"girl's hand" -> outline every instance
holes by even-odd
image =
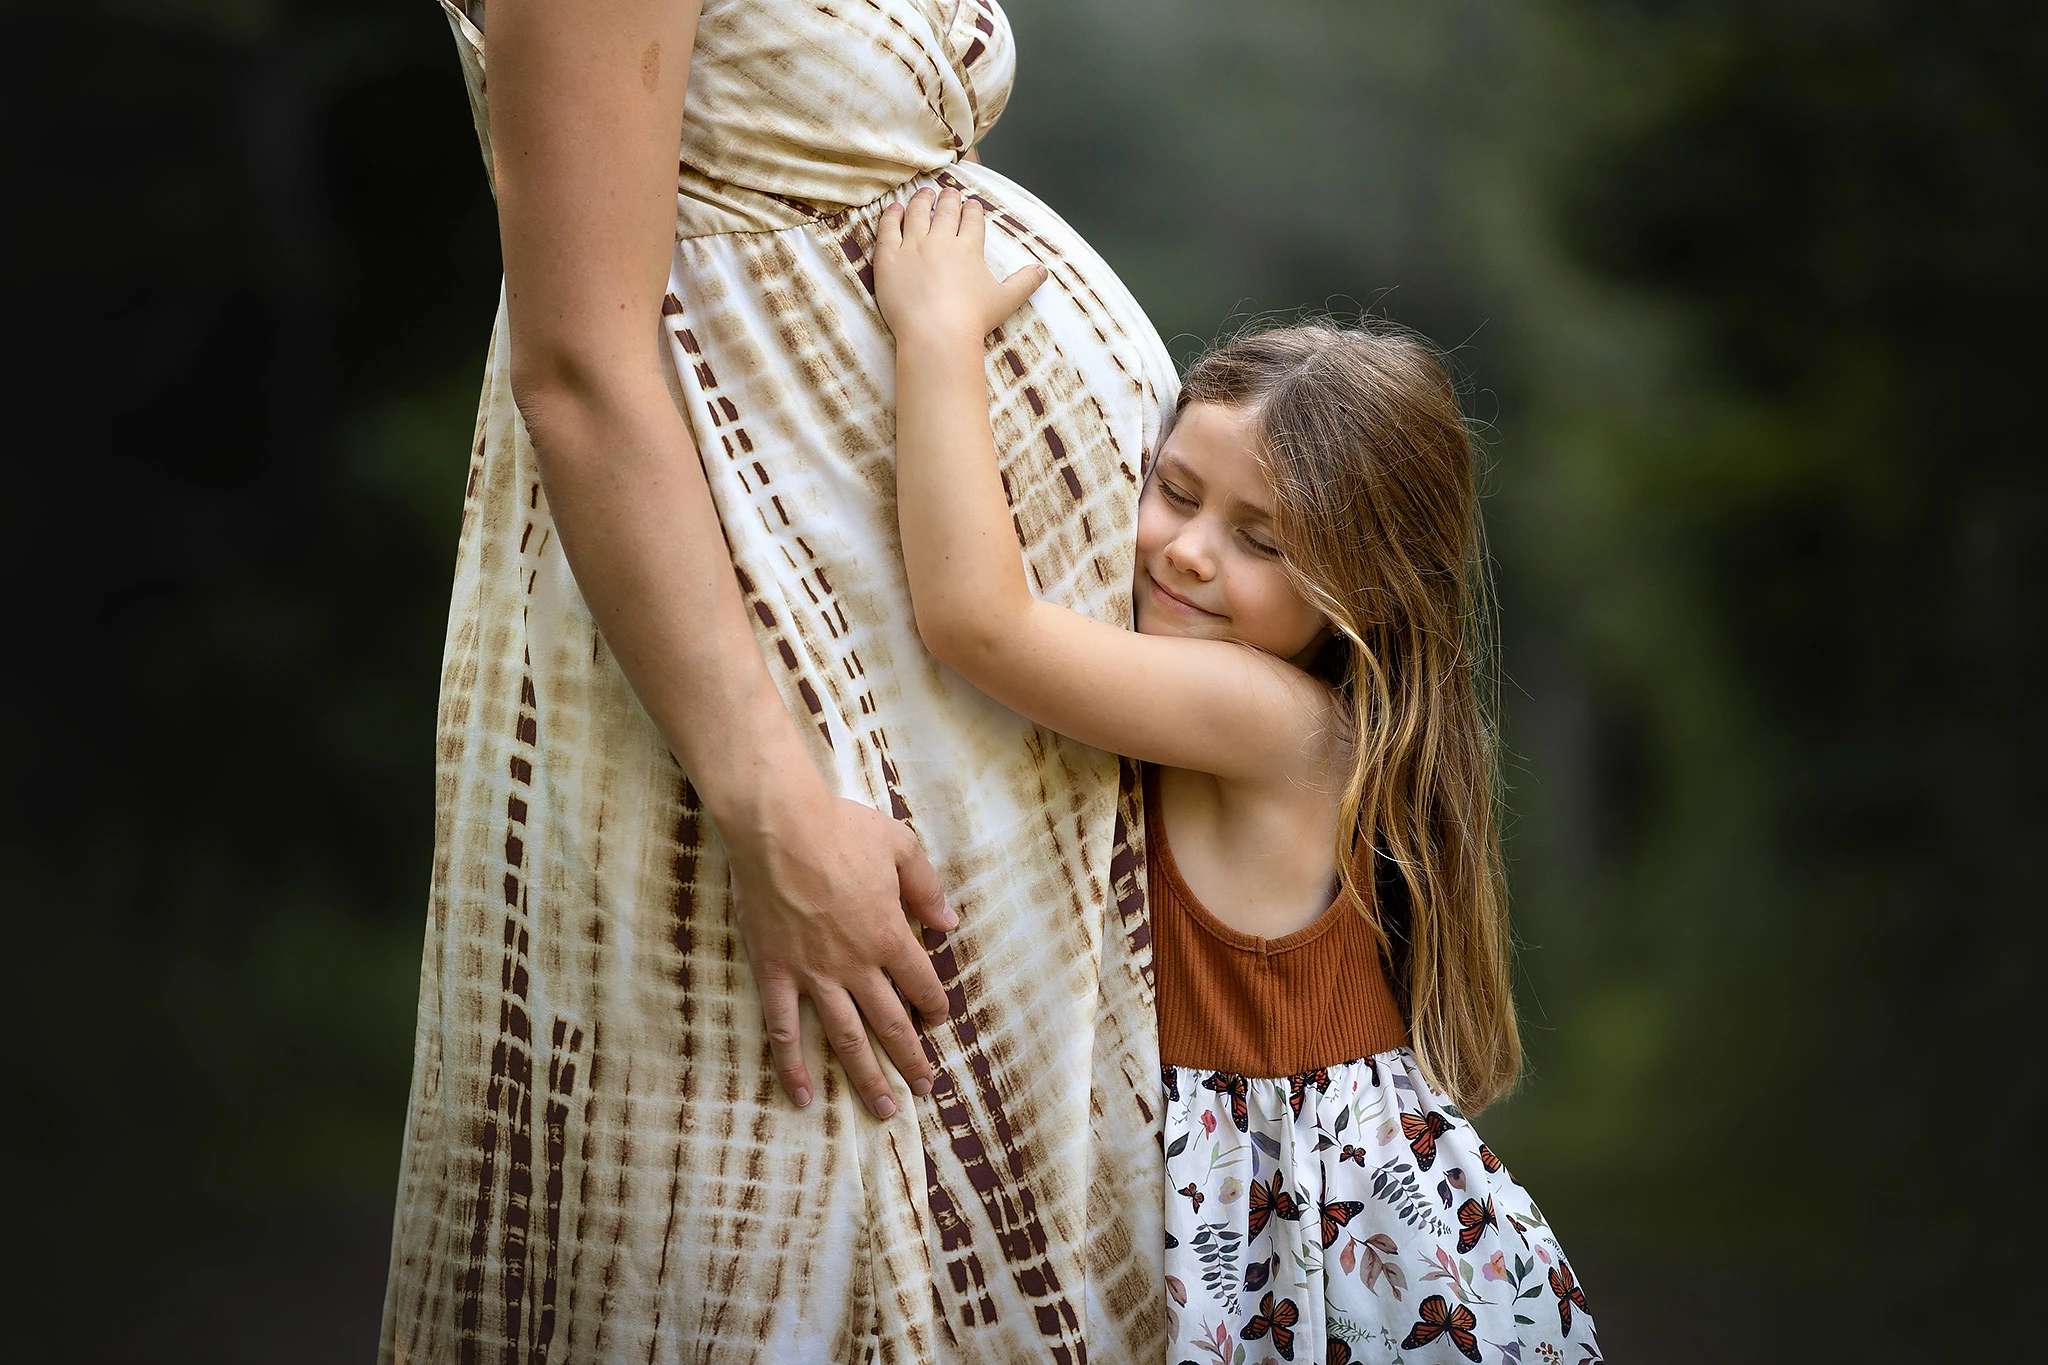
[[[958,918],[946,905],[937,876],[908,827],[864,805],[837,797],[818,783],[808,791],[775,793],[759,824],[727,832],[736,918],[761,998],[775,1071],[795,1104],[808,1104],[813,1088],[802,1054],[799,997],[809,995],[826,1039],[871,1112],[886,1119],[898,1106],[866,1036],[871,1028],[914,1093],[930,1094],[934,1075],[904,1002],[908,999],[928,1025],[947,1017],[948,999],[909,915],[935,930],[952,930]]]
[[[877,304],[900,345],[929,342],[944,346],[972,346],[977,352],[988,333],[1014,313],[1048,276],[1043,265],[1030,264],[998,282],[984,263],[985,212],[980,202],[949,188],[935,196],[929,187],[920,190],[905,204],[887,206],[879,222],[876,264]]]

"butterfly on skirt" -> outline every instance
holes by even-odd
[[[1260,1311],[1247,1322],[1239,1334],[1242,1341],[1264,1338],[1270,1333],[1275,1350],[1286,1360],[1293,1361],[1294,1328],[1299,1322],[1299,1310],[1292,1300],[1282,1299],[1276,1304],[1274,1295],[1270,1291],[1263,1296]]]
[[[1591,1314],[1583,1291],[1576,1282],[1575,1277],[1568,1263],[1561,1261],[1549,1272],[1548,1279],[1553,1293],[1557,1296],[1561,1331],[1567,1335],[1571,1332],[1572,1309],[1575,1304],[1583,1313]]]
[[[1438,1138],[1451,1129],[1452,1124],[1439,1113],[1432,1112],[1426,1115],[1402,1114],[1401,1121],[1403,1132],[1414,1153],[1419,1169],[1426,1172],[1431,1169],[1436,1159]]]
[[[1193,1182],[1178,1190],[1177,1193],[1191,1200],[1191,1211],[1197,1214],[1206,1196]]]
[[[1288,1100],[1294,1118],[1299,1119],[1308,1088],[1312,1085],[1321,1092],[1327,1094],[1331,1081],[1327,1067],[1297,1074],[1289,1078]]]
[[[1362,1201],[1354,1200],[1325,1201],[1321,1205],[1321,1245],[1326,1248],[1336,1241],[1349,1221],[1363,1211],[1364,1205]]]
[[[1349,1161],[1362,1168],[1366,1165],[1367,1149],[1347,1143],[1343,1145],[1338,1161]]]
[[[1231,1119],[1241,1134],[1248,1132],[1248,1085],[1246,1077],[1240,1074],[1229,1074],[1217,1072],[1204,1079],[1203,1087],[1229,1097]]]
[[[1493,1197],[1489,1195],[1483,1203],[1476,1199],[1468,1199],[1458,1209],[1457,1216],[1461,1226],[1457,1240],[1457,1250],[1462,1255],[1470,1252],[1477,1244],[1487,1229],[1498,1227]]]
[[[1177,1069],[1172,1066],[1161,1066],[1163,1088],[1169,1100],[1177,1103],[1180,1099],[1179,1082]]]
[[[1401,1344],[1402,1350],[1415,1350],[1445,1336],[1460,1353],[1473,1362],[1480,1362],[1482,1358],[1476,1335],[1477,1320],[1471,1310],[1462,1304],[1452,1306],[1443,1295],[1432,1295],[1422,1301],[1419,1307],[1419,1319]]]
[[[1255,1179],[1250,1183],[1248,1200],[1249,1212],[1246,1239],[1247,1243],[1258,1237],[1274,1216],[1290,1221],[1299,1221],[1305,1214],[1305,1205],[1292,1194],[1282,1188],[1280,1175],[1277,1171],[1270,1186]]]

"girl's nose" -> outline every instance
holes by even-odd
[[[1190,522],[1182,527],[1179,533],[1165,547],[1165,557],[1174,568],[1199,580],[1206,581],[1213,577],[1214,559],[1197,522]]]

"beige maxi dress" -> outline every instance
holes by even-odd
[[[989,261],[999,275],[1037,258],[1052,281],[990,341],[987,367],[995,432],[1023,553],[1037,592],[1112,623],[1128,619],[1137,490],[1176,384],[1158,335],[1115,276],[1057,215],[998,173],[959,161],[1005,104],[1015,64],[1008,24],[990,0],[706,0],[691,71],[673,263],[664,310],[675,392],[695,435],[763,652],[835,787],[912,825],[963,918],[935,959],[956,1015],[928,1032],[938,1089],[885,1122],[868,1117],[806,1018],[819,1098],[799,1112],[778,1092],[730,903],[726,856],[676,763],[614,664],[563,559],[509,384],[502,308],[490,355],[468,481],[439,710],[436,843],[411,1095],[382,1340],[384,1361],[1149,1362],[1163,1351],[1158,1077],[1138,791],[1117,758],[1049,734],[989,701],[925,654],[915,633],[894,524],[892,341],[871,300],[873,231],[881,208],[932,182],[961,185],[991,205]],[[489,162],[481,4],[448,8]]]

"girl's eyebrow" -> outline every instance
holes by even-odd
[[[1202,486],[1202,481],[1195,471],[1176,455],[1162,455],[1155,472],[1161,475],[1171,474],[1177,481],[1191,485],[1198,492]]]
[[[1230,499],[1229,509],[1233,516],[1241,521],[1254,521],[1271,524],[1275,518],[1269,508],[1237,498]]]

